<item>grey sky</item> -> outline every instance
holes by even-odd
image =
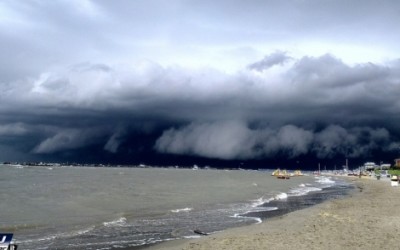
[[[2,0],[0,6],[0,144],[8,156],[37,155],[76,150],[95,145],[112,154],[119,153],[120,145],[138,135],[158,132],[160,136],[151,142],[154,151],[178,154],[186,154],[225,159],[271,157],[282,149],[288,152],[288,158],[311,152],[318,157],[331,157],[337,153],[358,157],[378,148],[388,151],[395,149],[400,133],[398,128],[400,84],[400,34],[397,27],[400,22],[400,3],[396,1],[310,1],[304,0],[282,1],[77,1],[20,1]],[[334,134],[347,138],[338,142],[332,139]],[[215,140],[204,140],[203,135],[208,135]],[[7,156],[0,153],[0,160]],[[29,141],[24,147],[19,144]]]

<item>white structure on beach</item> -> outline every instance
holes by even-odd
[[[364,170],[373,170],[375,169],[386,170],[390,169],[391,165],[392,164],[384,164],[378,165],[373,162],[366,162],[363,166]]]
[[[363,167],[365,171],[366,170],[375,170],[373,169],[380,167],[373,162],[366,162]]]
[[[380,167],[381,170],[386,170],[390,169],[391,165],[392,164],[381,164]]]

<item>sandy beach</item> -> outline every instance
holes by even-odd
[[[307,249],[399,249],[400,217],[398,210],[400,206],[400,187],[391,187],[389,181],[353,178],[348,180],[354,183],[356,188],[350,195],[340,199],[331,200],[315,206],[265,221],[260,224],[231,229],[218,233],[196,239],[167,242],[146,248],[150,250],[173,250],[180,249],[184,250],[235,249],[294,249],[298,250]]]

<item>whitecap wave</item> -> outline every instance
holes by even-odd
[[[41,238],[24,240],[19,240],[20,243],[28,243],[44,241],[48,241],[53,240],[59,238],[66,238],[73,237],[89,233],[90,232],[96,228],[93,226],[90,227],[86,228],[83,229],[70,232],[66,232],[57,234],[49,235]]]
[[[112,221],[107,222],[103,222],[103,224],[105,227],[109,227],[122,226],[126,225],[127,219],[125,217],[121,217],[117,219]]]
[[[319,177],[314,177],[316,178],[316,182],[321,184],[328,185],[334,185],[332,184],[336,183],[331,177],[321,176],[317,176]]]
[[[261,197],[255,200],[252,200],[251,208],[252,207],[254,208],[260,206],[273,200],[275,198],[267,198]]]
[[[255,220],[256,222],[256,224],[262,223],[262,219],[258,217],[254,217],[244,216],[247,214],[251,212],[250,210],[249,212],[242,214],[235,214],[232,216],[231,217],[235,218],[248,219]]]
[[[188,212],[194,209],[192,208],[187,208],[189,207],[185,208],[177,209],[173,210],[169,210],[173,213]]]
[[[283,200],[288,198],[288,194],[286,193],[281,193],[277,195],[273,198],[276,200]]]
[[[290,196],[301,196],[306,195],[310,192],[322,191],[322,189],[320,188],[309,186],[305,186],[299,186],[299,188],[295,188],[289,191]]]
[[[257,208],[252,208],[252,209],[241,214],[241,215],[245,215],[253,212],[267,212],[271,211],[278,210],[278,207],[255,207]]]
[[[194,239],[201,238],[201,236],[199,235],[192,235],[188,236],[184,236],[183,238],[188,239]]]

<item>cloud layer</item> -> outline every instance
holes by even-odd
[[[14,85],[1,85],[2,111],[0,133],[12,136],[23,136],[32,132],[42,138],[31,152],[38,154],[46,154],[83,148],[89,145],[102,143],[104,150],[116,154],[120,146],[131,133],[142,133],[145,122],[163,134],[155,142],[155,149],[162,153],[184,154],[223,159],[249,159],[284,155],[290,158],[310,153],[322,158],[344,155],[351,157],[365,156],[373,150],[388,150],[400,133],[396,125],[399,120],[396,116],[399,105],[400,70],[398,62],[382,65],[369,63],[350,66],[332,56],[291,58],[290,62],[284,63],[288,58],[284,52],[277,52],[232,74],[210,69],[193,70],[182,67],[165,67],[149,62],[140,63],[134,67],[120,68],[103,64],[81,64],[60,70],[45,72],[34,78],[24,80]],[[167,126],[180,127],[174,129]]]
[[[344,1],[329,1],[323,4],[318,1],[255,1],[251,3],[240,1],[168,1],[120,1],[116,3],[89,1],[55,1],[50,3],[6,1],[0,4],[0,96],[0,161],[9,158],[41,159],[47,157],[70,157],[76,160],[86,155],[93,159],[106,156],[129,159],[139,153],[152,157],[169,156],[195,156],[226,160],[245,159],[268,159],[276,157],[297,158],[305,155],[323,159],[330,159],[340,156],[364,158],[398,151],[400,136],[400,100],[400,60],[397,28],[400,18],[397,12],[399,2],[393,1],[384,5],[376,1],[366,1],[361,5]],[[355,14],[350,7],[358,8]]]
[[[292,158],[313,153],[320,159],[331,158],[338,156],[354,158],[366,156],[375,150],[391,151],[396,149],[396,143],[392,142],[389,132],[385,129],[373,129],[366,127],[357,127],[347,130],[341,126],[331,125],[321,131],[317,132],[300,128],[292,125],[287,125],[275,130],[270,128],[250,129],[247,125],[240,122],[225,122],[223,123],[194,123],[180,129],[172,129],[165,131],[161,137],[156,141],[156,149],[162,152],[177,154],[189,154],[228,160],[237,159],[272,158],[278,156]]]
[[[276,52],[262,60],[231,74],[212,69],[201,69],[193,70],[178,66],[164,67],[152,62],[144,62],[132,67],[118,67],[102,64],[80,64],[64,69],[46,72],[34,78],[26,79],[14,85],[1,85],[2,111],[0,133],[12,136],[23,136],[30,133],[42,138],[31,152],[38,154],[46,154],[83,148],[89,145],[102,143],[104,150],[116,154],[120,145],[133,133],[142,133],[150,126],[150,132],[161,131],[161,135],[155,143],[155,149],[162,153],[185,154],[224,159],[249,159],[284,155],[290,158],[310,153],[322,158],[344,155],[351,157],[361,157],[376,149],[389,150],[400,133],[396,125],[399,120],[396,116],[399,105],[400,70],[397,61],[382,65],[369,63],[350,66],[331,55],[316,57],[291,58],[289,63],[280,63],[288,60],[285,52]]]

